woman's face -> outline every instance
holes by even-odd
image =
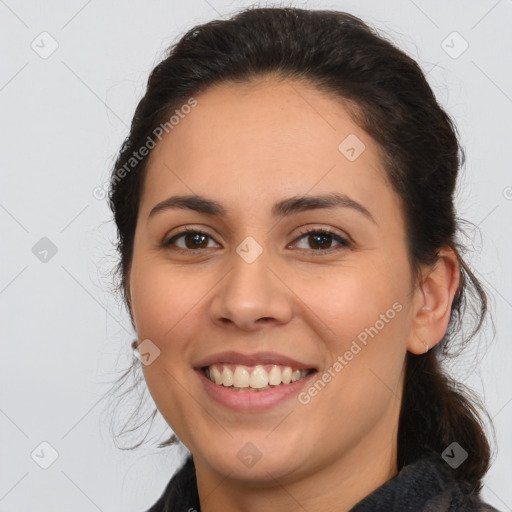
[[[413,309],[404,222],[397,197],[388,184],[376,143],[350,119],[340,102],[302,84],[266,79],[253,84],[217,85],[195,99],[199,102],[152,150],[137,222],[132,265],[128,281],[134,322],[144,356],[143,370],[152,398],[175,433],[193,454],[198,472],[210,472],[253,481],[295,478],[343,461],[352,469],[371,463],[395,465],[398,421],[406,351],[413,347],[411,339]],[[268,391],[241,391],[209,381],[198,367],[224,352],[237,352],[241,359],[224,354],[217,359],[219,372],[224,372],[222,362],[237,374],[239,386],[256,371],[253,386],[264,386],[266,378],[287,380],[287,367],[317,370],[301,380],[273,385]],[[218,211],[201,211],[207,202],[181,203],[181,208],[163,203],[176,196],[199,196],[218,205]],[[345,200],[326,208],[317,198],[336,195]]]

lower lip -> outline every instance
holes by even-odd
[[[297,395],[300,390],[306,385],[317,372],[314,372],[299,380],[288,384],[281,384],[270,389],[262,391],[236,391],[233,386],[227,387],[216,384],[206,377],[202,370],[198,369],[196,371],[210,396],[219,403],[231,409],[247,412],[255,412],[269,409],[286,400]]]

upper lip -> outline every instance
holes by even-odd
[[[203,358],[194,365],[195,369],[205,367],[215,364],[223,363],[230,364],[238,364],[248,366],[252,366],[260,364],[274,364],[292,367],[296,369],[318,369],[313,365],[301,362],[294,359],[271,351],[259,352],[251,354],[245,354],[234,351],[228,351],[219,353]]]

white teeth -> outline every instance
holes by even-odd
[[[278,385],[282,382],[281,375],[281,371],[277,365],[274,365],[271,370],[269,374],[268,380],[268,384],[273,385]]]
[[[291,367],[286,367],[282,372],[282,383],[285,384],[289,384],[291,381],[292,370]]]
[[[208,368],[208,369],[210,373],[209,377],[211,378],[211,375],[213,369],[213,380],[216,384],[221,385],[223,380],[221,374],[216,366],[215,365]]]
[[[262,366],[258,365],[253,370],[250,376],[250,387],[257,389],[266,387],[269,382],[269,376],[265,370]]]
[[[292,371],[292,368],[288,366],[284,367],[273,365],[268,373],[262,365],[256,365],[250,373],[248,366],[240,365],[234,365],[234,373],[228,365],[213,365],[205,369],[206,376],[213,382],[218,385],[237,388],[268,389],[272,386],[294,382],[304,377],[309,373],[306,369]],[[222,372],[218,370],[222,367]]]
[[[222,385],[228,387],[233,385],[233,374],[230,369],[226,366],[224,366],[222,376]]]
[[[251,379],[250,375],[246,368],[242,366],[237,366],[233,375],[233,383],[234,387],[243,388],[249,387]]]
[[[293,383],[301,378],[301,372],[300,370],[296,370],[292,373],[291,380]]]

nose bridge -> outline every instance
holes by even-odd
[[[291,309],[289,291],[278,278],[274,269],[277,265],[273,264],[270,251],[257,242],[255,238],[248,235],[236,248],[230,256],[230,270],[220,284],[220,288],[212,304],[212,320],[224,322],[228,320],[242,328],[247,330],[257,325],[259,319],[272,319],[278,323],[287,322],[291,315]]]

